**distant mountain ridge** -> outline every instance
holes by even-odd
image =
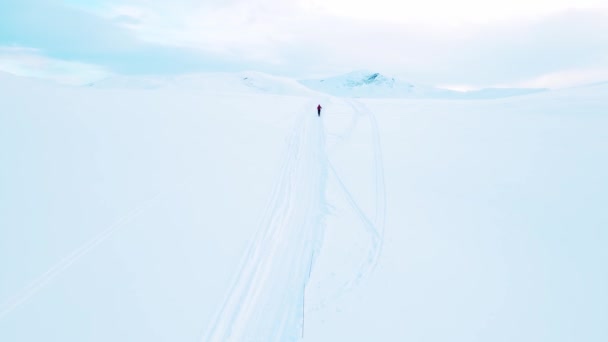
[[[134,76],[116,75],[85,85],[88,87],[106,89],[131,89],[142,90],[163,89],[204,90],[214,92],[230,92],[298,96],[317,96],[321,93],[339,97],[354,98],[446,99],[460,100],[491,99],[525,95],[546,91],[549,89],[521,88],[488,88],[474,91],[462,92],[406,82],[394,77],[387,76],[378,72],[358,71],[332,77],[320,79],[295,80],[291,78],[276,76],[254,71],[232,73],[224,72],[214,72],[177,75],[140,75]],[[0,72],[0,83],[5,85],[14,84],[28,84],[39,86],[54,84],[51,80],[18,76],[8,73]],[[590,86],[606,84],[601,83],[586,85]]]
[[[388,77],[377,72],[357,71],[341,75],[323,79],[316,79],[300,80],[299,82],[308,87],[317,91],[341,97],[383,98],[418,98],[430,93],[444,92],[443,91],[432,87],[419,86],[390,77]]]
[[[356,98],[388,98],[421,99],[489,99],[523,95],[544,91],[547,89],[504,88],[489,88],[475,91],[461,92],[407,82],[375,72],[363,71],[358,71],[323,79],[295,80],[289,78],[271,75],[259,72],[250,71],[235,73],[202,73],[171,76],[113,76],[100,81],[90,83],[88,87],[101,88],[144,89],[172,88],[177,89],[204,89],[215,92],[230,92],[230,91],[281,95],[306,96],[322,93],[339,97]]]
[[[383,75],[377,72],[361,71],[357,71],[342,75],[321,79],[317,79],[299,80],[300,83],[314,90],[340,97],[371,98],[425,98],[448,99],[488,99],[530,94],[545,91],[547,89],[505,88],[491,88],[474,91],[465,92],[461,92],[424,85],[418,85],[396,79],[396,78]]]
[[[301,96],[310,95],[313,91],[293,79],[265,74],[260,72],[252,71],[247,72],[229,73],[220,72],[200,73],[171,76],[114,76],[95,82],[88,84],[89,87],[100,88],[145,89],[157,89],[164,88],[177,89],[208,90],[214,92],[264,93],[268,94]]]

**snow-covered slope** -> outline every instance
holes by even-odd
[[[310,95],[314,92],[295,81],[287,78],[270,75],[258,72],[250,71],[251,72],[229,73],[208,73],[190,74],[175,76],[113,76],[106,79],[89,84],[90,87],[98,88],[123,89],[159,89],[163,88],[184,90],[188,89],[201,90],[212,92],[264,93],[268,94],[285,95],[295,95],[299,96]]]
[[[523,89],[500,88],[484,89],[476,91],[460,92],[428,86],[414,84],[406,82],[374,72],[359,71],[338,76],[323,79],[311,80],[301,80],[300,83],[312,89],[329,94],[334,96],[356,98],[427,98],[450,99],[487,99],[500,98],[534,93],[544,91],[544,89]]]
[[[547,89],[537,88],[485,88],[485,89],[463,92],[459,92],[453,93],[449,95],[445,94],[444,98],[463,99],[493,99],[510,97],[515,96],[519,96],[533,94],[548,91]]]
[[[319,95],[285,96],[236,90],[217,92],[203,87],[194,92],[169,86],[146,90],[30,86],[29,81],[1,77],[0,108],[0,341],[22,342],[45,341],[297,341],[399,341],[578,341],[601,342],[608,340],[608,275],[605,270],[608,257],[608,177],[608,86],[602,85],[486,101],[455,101],[384,99],[360,100]],[[324,108],[320,119],[314,109],[319,102]],[[230,84],[233,78],[219,79],[220,84]]]
[[[343,75],[317,80],[301,80],[300,83],[312,89],[335,96],[346,97],[385,98],[414,98],[427,97],[432,94],[441,93],[444,91],[428,87],[419,86],[382,75],[383,74],[364,71],[358,71]]]

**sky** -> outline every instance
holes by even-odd
[[[608,0],[458,0],[397,1],[393,0],[358,1],[354,0],[114,0],[21,0],[0,2],[0,70],[14,74],[55,79],[64,83],[81,84],[116,74],[179,74],[196,72],[253,70],[297,78],[323,77],[358,70],[376,71],[408,81],[460,89],[488,87],[539,87],[560,88],[608,80]]]

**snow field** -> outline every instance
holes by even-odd
[[[608,319],[607,226],[608,174],[608,87],[600,85],[493,100],[348,99],[308,93],[291,96],[292,83],[264,78],[264,88],[234,90],[232,77],[213,89],[186,86],[145,89],[114,87],[66,88],[0,75],[0,166],[0,341],[176,341],[225,340],[390,341],[394,340],[435,341],[605,341],[608,335],[604,322]],[[324,107],[321,118],[316,117],[316,103]]]

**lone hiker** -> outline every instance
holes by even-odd
[[[320,104],[317,106],[318,116],[320,117],[321,110],[322,108]]]

